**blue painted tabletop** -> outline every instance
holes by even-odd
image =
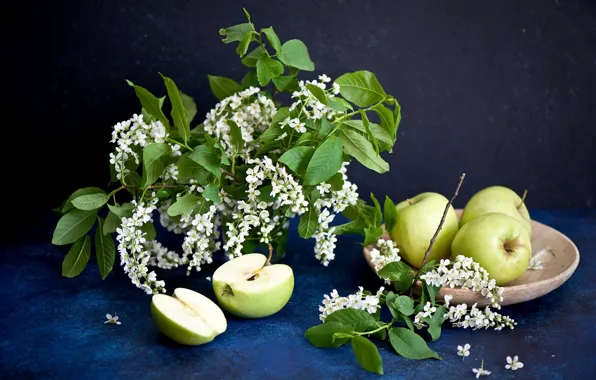
[[[343,236],[338,240],[336,260],[327,268],[320,265],[313,257],[313,241],[299,239],[293,223],[285,262],[293,267],[295,274],[295,289],[289,304],[276,315],[258,320],[243,320],[228,315],[228,330],[209,344],[196,347],[184,347],[173,343],[158,333],[150,315],[150,298],[130,284],[119,267],[103,282],[93,261],[78,278],[71,279],[61,278],[60,270],[65,249],[49,244],[56,219],[49,217],[24,235],[4,240],[0,254],[0,378],[117,379],[121,378],[282,379],[366,379],[379,377],[360,369],[349,347],[334,349],[316,349],[303,337],[304,331],[318,322],[318,307],[324,294],[335,288],[343,295],[351,293],[360,285],[372,290],[382,285],[364,262],[358,236]],[[535,210],[532,217],[559,230],[576,242],[581,256],[579,267],[569,281],[553,292],[537,300],[506,307],[502,311],[516,319],[519,325],[512,331],[474,331],[445,327],[441,339],[428,345],[442,356],[443,360],[413,361],[396,355],[386,341],[379,345],[387,379],[458,379],[473,378],[472,368],[480,367],[481,359],[492,374],[489,378],[548,379],[595,378],[596,372],[596,222],[596,212]],[[214,298],[211,283],[206,279],[215,269],[211,266],[186,278],[184,269],[160,272],[170,292],[176,287],[188,287]],[[505,357],[518,354],[525,367],[515,372],[504,369]],[[471,343],[471,355],[463,361],[456,354],[456,346]],[[118,313],[122,325],[104,325],[105,313]]]

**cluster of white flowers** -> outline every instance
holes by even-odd
[[[477,263],[470,258],[462,255],[458,255],[453,262],[448,259],[442,259],[436,269],[431,270],[420,276],[427,284],[435,286],[448,286],[452,288],[457,287],[464,289],[471,289],[476,292],[480,292],[485,297],[490,300],[493,307],[500,310],[499,302],[503,300],[502,296],[504,288],[497,286],[495,280],[489,278],[488,272]]]
[[[541,261],[539,257],[538,258],[537,255],[531,258],[528,266],[528,270],[535,270],[535,271],[543,269],[543,266]]]
[[[242,245],[253,229],[259,227],[257,234],[260,242],[269,243],[273,231],[278,227],[287,227],[288,219],[283,215],[271,215],[283,207],[287,206],[291,213],[300,215],[307,211],[308,203],[305,198],[302,187],[287,170],[266,156],[262,158],[248,160],[247,163],[254,166],[246,171],[246,180],[248,184],[247,195],[248,200],[235,202],[232,214],[232,221],[226,224],[227,230],[226,234],[227,238],[224,249],[230,259],[241,255]],[[267,180],[271,186],[270,196],[276,198],[271,202],[266,202],[259,199],[261,192],[260,187],[264,185]]]
[[[217,206],[211,205],[208,211],[201,214],[197,214],[187,213],[181,217],[181,228],[188,228],[182,247],[184,260],[191,256],[188,260],[188,273],[194,268],[199,272],[202,264],[208,264],[213,261],[212,256],[213,252],[219,250],[221,245],[219,241],[220,234],[219,229],[220,224],[219,220],[219,216],[216,216]]]
[[[375,295],[369,294],[364,294],[364,289],[360,286],[357,292],[346,297],[340,297],[336,289],[335,289],[328,295],[325,294],[322,304],[319,308],[320,313],[320,320],[324,322],[328,315],[338,310],[349,308],[364,310],[373,315],[377,310],[381,308],[380,301],[380,297],[383,293],[384,287],[379,288],[379,289]]]
[[[110,153],[110,162],[114,167],[117,178],[120,179],[129,172],[125,165],[129,159],[134,159],[137,165],[140,163],[139,152],[141,149],[153,142],[164,143],[168,135],[164,126],[160,121],[145,122],[142,115],[134,114],[131,119],[117,123],[113,128],[111,142],[116,144],[115,152]],[[179,146],[170,144],[171,149],[174,156],[180,155]]]
[[[204,128],[205,132],[214,137],[221,143],[227,156],[231,157],[235,154],[245,159],[249,158],[249,153],[255,149],[258,145],[255,139],[255,133],[261,133],[270,126],[273,117],[278,110],[272,100],[262,95],[257,95],[261,90],[255,87],[251,87],[247,89],[224,99],[219,103],[207,114],[204,123]],[[241,132],[244,145],[240,152],[235,152],[231,142],[231,138],[230,121],[236,124],[239,128]]]
[[[179,267],[179,266],[187,264],[188,260],[184,257],[181,257],[177,252],[170,250],[159,242],[155,240],[145,242],[145,246],[150,255],[149,265],[156,266],[161,269],[170,269]]]
[[[335,82],[330,90],[326,90],[327,84],[332,80],[324,74],[319,76],[319,81],[315,80],[311,81],[299,81],[299,91],[293,92],[292,97],[298,100],[290,106],[290,111],[300,108],[300,114],[305,116],[310,119],[315,120],[326,118],[330,120],[339,113],[318,100],[306,86],[310,84],[318,87],[322,90],[326,92],[326,96],[330,99],[333,99],[338,94],[340,89],[338,84]],[[295,126],[294,129],[298,130]]]
[[[168,215],[167,212],[168,208],[172,205],[172,200],[168,200],[162,203],[158,210],[160,217],[160,224],[170,232],[177,234],[181,234],[186,232],[186,229],[182,228],[179,219],[181,218],[174,218]]]
[[[377,241],[376,248],[373,248],[370,252],[371,262],[373,265],[376,272],[380,271],[383,267],[390,263],[402,261],[399,254],[399,250],[396,245],[392,240],[387,240],[382,238]],[[390,284],[392,280],[384,279],[386,284]]]
[[[454,327],[470,328],[474,330],[483,328],[487,329],[492,327],[496,330],[500,330],[507,326],[512,330],[517,323],[510,317],[492,311],[488,305],[483,311],[477,307],[476,303],[468,310],[467,304],[461,304],[456,306],[450,306],[448,312],[443,316],[451,322],[452,322]]]
[[[344,162],[338,173],[341,173],[344,181],[341,190],[336,191],[331,189],[331,185],[326,183],[318,185],[317,188],[320,194],[320,198],[315,201],[314,205],[318,212],[318,227],[314,234],[315,241],[315,257],[326,267],[335,257],[335,244],[337,240],[335,233],[335,228],[330,226],[334,219],[336,214],[341,213],[347,206],[356,204],[358,197],[357,186],[349,181],[346,174],[348,162]]]
[[[158,200],[153,192],[150,198],[137,203],[134,199],[131,203],[135,206],[133,214],[130,218],[123,217],[121,221],[121,226],[117,230],[118,250],[120,254],[121,264],[134,285],[142,289],[148,294],[156,294],[160,292],[165,292],[165,282],[157,280],[156,273],[148,270],[148,266],[151,259],[151,253],[147,250],[145,234],[141,228],[145,223],[152,223],[152,214],[156,207]]]

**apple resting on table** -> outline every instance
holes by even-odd
[[[400,256],[408,263],[416,268],[420,268],[425,254],[442,218],[448,199],[439,193],[426,192],[396,204],[396,220],[394,228],[390,233],[391,239],[395,241],[400,251]],[[437,237],[426,262],[450,257],[451,243],[458,230],[458,223],[455,211],[451,205],[443,226]]]
[[[292,295],[294,284],[294,277],[292,269],[288,266],[283,264],[268,265],[266,256],[258,253],[250,253],[231,260],[220,266],[214,273],[212,277],[213,287],[219,303],[225,310],[237,316],[247,318],[259,318],[271,315],[282,309],[287,303]]]
[[[152,299],[152,314],[155,322],[162,333],[178,343],[189,345],[199,345],[210,342],[218,335],[224,332],[227,327],[227,321],[222,311],[213,301],[199,293],[188,289],[178,288],[174,292],[174,297],[163,294],[154,295]]]
[[[506,187],[500,186],[490,186],[478,192],[469,200],[464,209],[459,222],[460,227],[474,219],[485,214],[497,212],[506,214],[521,222],[531,236],[532,230],[530,220],[530,216],[522,198],[512,190]]]
[[[514,218],[502,213],[489,213],[476,218],[464,225],[457,234],[452,244],[452,256],[463,255],[471,258],[486,270],[491,278],[495,278],[497,286],[503,285],[520,277],[527,269],[532,253],[530,236],[524,225]]]

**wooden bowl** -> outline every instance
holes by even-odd
[[[560,232],[546,225],[532,220],[532,242],[533,256],[539,256],[543,268],[539,270],[529,270],[516,280],[504,286],[503,301],[501,305],[515,304],[531,300],[542,296],[554,290],[563,284],[573,273],[577,267],[580,259],[579,252],[575,244],[566,236]],[[488,300],[478,293],[471,290],[456,288],[442,287],[436,299],[441,299],[448,294],[453,296],[452,303],[457,304],[465,303],[469,305],[476,303],[480,306],[485,306],[491,304]],[[364,256],[370,267],[374,271],[370,258],[370,251],[376,246],[370,245],[364,248]],[[390,239],[387,233],[383,233],[383,239]],[[463,210],[456,210],[458,218]]]

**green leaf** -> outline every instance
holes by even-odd
[[[332,337],[332,341],[345,340],[351,340],[354,336],[353,334],[340,332],[335,332]]]
[[[116,232],[117,228],[119,228],[121,224],[121,220],[120,219],[117,215],[110,211],[107,215],[104,223],[103,230],[103,234],[105,235],[110,234]]]
[[[412,321],[412,319],[408,316],[403,316],[403,318],[406,324],[410,330],[410,331],[415,332],[415,327]]]
[[[160,74],[163,78],[172,107],[171,116],[179,136],[183,138],[185,143],[190,137],[190,123],[189,116],[179,91],[174,81],[170,78],[164,76]]]
[[[72,204],[76,208],[80,210],[93,210],[101,208],[105,204],[106,204],[109,198],[106,193],[102,191],[101,193],[92,194],[84,195],[78,197],[72,200]]]
[[[280,75],[280,76],[273,78],[272,79],[273,82],[275,86],[280,92],[287,91],[291,91],[295,89],[298,85],[297,81],[296,76],[291,75],[287,76],[284,76]]]
[[[311,145],[317,145],[319,140],[317,139],[316,135],[311,132],[307,132],[302,134],[296,142],[297,145],[304,145],[302,146]]]
[[[373,220],[373,224],[376,226],[381,226],[382,220],[382,213],[380,205],[378,201],[372,192],[370,194],[371,201],[372,200],[375,207],[374,209]]]
[[[119,206],[111,205],[108,204],[108,207],[112,213],[113,213],[120,218],[125,217],[131,217],[133,213],[133,205],[130,203],[125,203]]]
[[[256,72],[256,70],[249,70],[245,75],[242,80],[240,85],[241,85],[243,89],[246,89],[250,87],[258,87],[258,80]],[[256,62],[255,60],[255,64],[256,66]]]
[[[267,54],[265,50],[262,46],[259,46],[253,50],[240,61],[246,66],[249,67],[256,67],[258,59],[262,57],[267,56]]]
[[[242,39],[237,46],[236,51],[237,54],[242,58],[247,52],[251,42],[255,39],[252,33],[248,34],[245,34]]]
[[[411,272],[411,268],[408,265],[401,261],[397,262],[392,262],[384,266],[378,273],[382,278],[388,279],[392,281],[399,281],[406,273]]]
[[[198,206],[200,199],[199,197],[191,193],[189,193],[179,198],[169,207],[167,211],[168,215],[173,217],[191,212],[194,208]]]
[[[280,53],[281,47],[281,43],[279,38],[273,29],[273,27],[269,27],[267,28],[261,29],[261,32],[265,34],[271,45],[276,52],[276,53]]]
[[[361,220],[355,220],[341,225],[335,226],[335,235],[352,234],[364,234],[364,228],[368,225]]]
[[[338,347],[348,342],[350,339],[340,338],[333,339],[334,334],[341,333],[349,334],[354,331],[350,327],[338,322],[326,322],[326,323],[314,326],[310,328],[305,332],[305,336],[313,346],[320,348],[327,348]]]
[[[311,60],[307,48],[303,42],[297,39],[293,39],[288,41],[282,45],[281,50],[279,54],[279,58],[285,65],[297,68],[301,70],[310,71],[314,71],[315,66]]]
[[[370,122],[364,110],[360,109],[359,112],[361,116],[364,129],[369,139],[372,143],[374,147],[376,153],[379,154],[379,149],[377,140],[371,131],[370,124]]]
[[[209,85],[212,92],[218,100],[222,100],[228,97],[233,95],[238,92],[242,91],[242,86],[232,79],[224,77],[208,75]]]
[[[230,129],[230,141],[231,145],[234,149],[234,152],[238,153],[242,150],[244,146],[244,142],[241,130],[236,123],[232,120],[227,120],[227,124]],[[225,153],[224,153],[222,157],[225,157]]]
[[[143,108],[151,115],[162,122],[162,123],[168,132],[170,128],[169,121],[163,112],[161,108],[163,103],[163,98],[158,98],[144,88],[140,86],[134,85],[132,82],[128,81],[127,82],[130,86],[134,88],[135,93],[139,100]]]
[[[278,61],[271,58],[267,56],[262,56],[264,57],[259,58],[256,65],[257,71],[257,76],[259,83],[262,87],[266,86],[270,81],[271,79],[283,74],[284,70],[284,66]]]
[[[189,154],[185,152],[179,159],[177,165],[179,173],[178,176],[178,183],[189,183],[191,179],[197,179],[201,176],[205,176],[205,173],[210,174],[203,166],[194,161],[189,158]]]
[[[344,182],[342,173],[337,173],[329,179],[326,183],[330,184],[332,190],[337,191],[341,190],[343,188]]]
[[[307,88],[314,97],[320,102],[326,105],[327,103],[327,99],[324,90],[323,90],[319,87],[313,84],[307,84],[306,86]]]
[[[140,229],[144,234],[144,236],[147,241],[151,241],[155,239],[156,237],[156,232],[155,227],[151,221],[144,223],[140,228]]]
[[[391,291],[385,296],[385,303],[387,306],[394,319],[398,320],[402,317],[402,313],[393,306],[393,302],[397,299],[398,295]]]
[[[272,185],[266,185],[259,188],[260,194],[258,195],[258,199],[265,202],[273,202],[276,198],[272,196],[271,197]]]
[[[403,296],[398,296],[392,301],[391,305],[394,309],[399,311],[401,313],[406,316],[411,316],[414,312],[414,302],[409,296],[401,295]]]
[[[98,216],[98,227],[95,232],[95,247],[96,257],[101,277],[105,279],[111,271],[114,265],[115,259],[115,245],[111,236],[104,233],[104,220]]]
[[[304,177],[304,185],[316,185],[329,179],[341,168],[343,160],[342,153],[342,142],[335,136],[330,136],[316,149],[307,167]]]
[[[376,319],[369,313],[363,310],[348,308],[335,311],[326,317],[325,323],[336,322],[340,323],[346,326],[349,326],[358,332],[365,332],[378,326]]]
[[[396,101],[395,107],[393,112],[394,128],[394,134],[396,134],[401,120],[401,108],[398,102]]]
[[[316,208],[310,205],[308,211],[300,216],[300,222],[298,228],[298,232],[301,237],[305,239],[312,237],[316,230],[319,224],[318,221],[318,212]]]
[[[360,107],[368,107],[385,99],[386,93],[376,78],[374,74],[368,71],[358,71],[351,73],[347,73],[336,79],[335,83],[340,84],[340,93],[344,98]]]
[[[252,34],[253,30],[253,27],[251,23],[244,23],[242,24],[235,25],[227,28],[223,28],[219,30],[219,34],[226,37],[221,41],[227,44],[236,41],[240,41],[244,38],[246,34]]]
[[[326,118],[323,118],[321,121],[321,127],[319,130],[319,136],[322,137],[327,137],[334,127],[334,125],[329,122]]]
[[[78,276],[83,271],[89,260],[91,251],[91,238],[87,235],[76,242],[70,249],[64,259],[62,265],[62,274],[64,277],[71,278]]]
[[[434,306],[436,302],[436,296],[438,293],[440,289],[440,287],[427,284],[426,282],[423,282],[423,291],[427,291],[428,297],[432,304]]]
[[[195,102],[193,98],[190,96],[180,91],[180,95],[185,109],[188,115],[188,119],[189,123],[193,120],[197,113],[197,107]]]
[[[385,229],[388,231],[392,231],[395,225],[397,217],[396,207],[393,201],[387,196],[384,203],[384,217]]]
[[[164,143],[152,143],[143,148],[143,175],[142,179],[143,187],[153,184],[163,172],[165,168],[164,160],[170,153],[170,148],[168,144]]]
[[[345,153],[353,157],[366,167],[380,173],[386,173],[389,169],[389,164],[380,157],[374,150],[370,142],[359,133],[349,129],[342,129],[341,131],[340,138],[342,142]]]
[[[428,331],[431,336],[433,342],[440,338],[441,332],[441,326],[445,320],[444,316],[446,312],[445,306],[438,305],[435,313],[430,317],[426,317],[421,319],[428,324]]]
[[[392,346],[398,354],[406,358],[411,359],[420,360],[430,358],[434,358],[440,360],[442,360],[440,356],[429,348],[423,338],[410,330],[402,327],[392,328],[389,331],[389,339]]]
[[[196,162],[204,167],[212,173],[217,177],[221,177],[220,160],[215,151],[211,148],[206,145],[200,145],[195,147],[189,156],[190,159]]]
[[[383,228],[381,227],[378,227],[374,228],[366,228],[364,229],[365,235],[365,239],[363,243],[361,244],[364,246],[369,246],[367,245],[375,244],[380,236],[381,236],[383,232]]]
[[[381,128],[388,133],[394,143],[395,141],[395,134],[396,130],[391,110],[390,110],[381,104],[377,104],[373,109],[378,116],[380,121]]]
[[[210,184],[205,187],[203,192],[202,195],[205,199],[209,200],[216,204],[217,204],[221,203],[221,199],[219,195],[219,186],[214,184]]]
[[[311,159],[315,151],[314,147],[306,146],[297,146],[285,152],[278,160],[280,162],[286,165],[289,169],[298,174],[304,174]]]
[[[349,110],[353,110],[353,108],[351,104],[345,100],[339,97],[337,97],[332,99],[328,99],[328,106],[334,110],[340,112],[344,112],[349,109]]]
[[[352,348],[357,360],[361,367],[368,371],[383,375],[383,369],[382,360],[375,344],[368,339],[361,336],[357,335],[352,338]]]
[[[83,236],[92,228],[97,214],[97,210],[90,210],[90,211],[74,209],[60,218],[58,222],[53,235],[52,243],[56,245],[64,245],[73,243]]]
[[[389,133],[377,124],[369,122],[369,129],[373,136],[383,144],[393,146],[393,141]],[[367,133],[363,120],[347,120],[342,123],[342,127],[346,126],[347,127],[365,134]]]
[[[72,200],[81,196],[85,195],[101,193],[106,193],[102,189],[95,187],[89,187],[85,188],[79,189],[72,193],[72,195],[67,199],[62,207],[61,212],[63,215],[75,208],[72,204]]]

